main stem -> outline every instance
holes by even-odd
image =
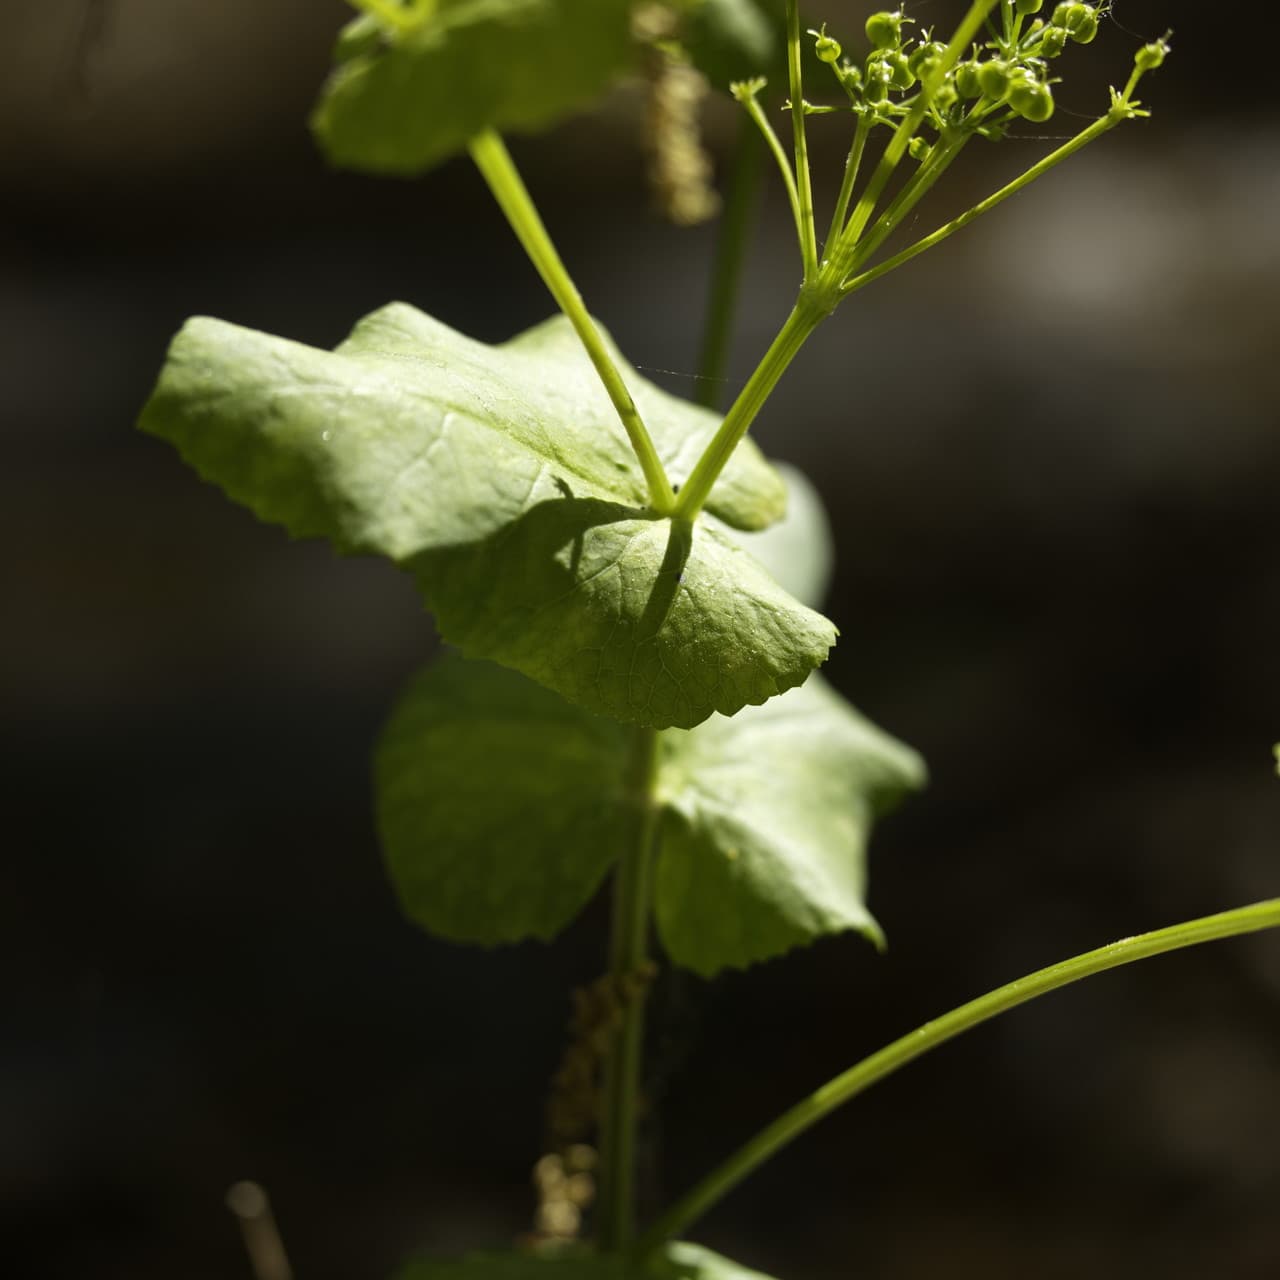
[[[1038,997],[1098,973],[1181,948],[1280,926],[1280,899],[1274,899],[1122,940],[1054,965],[1007,984],[920,1027],[836,1077],[759,1132],[665,1213],[639,1243],[635,1254],[643,1256],[679,1234],[779,1150],[831,1112],[906,1064],[983,1022]]]
[[[808,337],[832,308],[829,304],[817,300],[809,290],[802,290],[801,296],[771,345],[726,415],[715,435],[707,446],[679,494],[674,513],[675,518],[691,520],[697,516],[710,494],[716,480],[777,383]]]
[[[663,466],[637,408],[592,319],[575,284],[564,265],[501,138],[490,129],[473,138],[469,147],[472,158],[530,259],[552,295],[573,326],[601,380],[620,419],[644,473],[653,510],[660,515],[670,515],[676,500]]]
[[[597,1235],[601,1252],[616,1252],[630,1247],[634,1231],[635,1157],[644,1019],[644,994],[642,984],[633,981],[634,990],[623,996],[622,1019],[606,1061],[601,1117],[600,1184]],[[654,797],[658,757],[658,731],[648,728],[635,730],[627,802],[634,816],[633,839],[619,861],[615,874],[609,962],[609,971],[621,989],[647,962],[652,867],[658,833],[658,809]]]

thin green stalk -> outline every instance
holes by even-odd
[[[950,167],[972,135],[960,133],[947,140],[940,139],[927,158],[904,185],[884,212],[858,244],[849,269],[854,270],[871,257]]]
[[[865,111],[859,111],[854,135],[846,161],[841,186],[824,246],[833,246],[845,221],[854,186],[856,182],[870,129],[870,114]]]
[[[434,10],[436,0],[416,0],[407,7],[394,0],[347,0],[353,7],[376,18],[383,23],[399,32],[407,31],[420,23]]]
[[[652,509],[660,515],[670,515],[676,500],[663,466],[637,408],[580,295],[551,240],[514,163],[500,137],[490,129],[471,139],[470,154],[527,254],[558,305],[573,325],[617,412],[646,478]]]
[[[804,252],[804,238],[799,197],[791,164],[774,129],[753,92],[743,92],[738,98],[760,132],[777,164],[789,199],[802,256]]]
[[[599,1248],[606,1253],[627,1249],[633,1239],[636,1130],[644,1022],[644,996],[641,990],[624,998],[621,1022],[606,1061],[601,1124],[600,1189],[597,1230]],[[635,730],[628,802],[635,816],[634,839],[619,861],[615,875],[609,961],[611,977],[622,982],[641,971],[647,963],[652,867],[656,850],[659,810],[653,799],[658,761],[658,737],[655,729]]]
[[[749,238],[749,233],[760,184],[763,154],[760,143],[750,121],[744,118],[740,123],[731,163],[729,184],[717,244],[699,364],[698,402],[709,408],[715,408],[726,373],[736,304]]]
[[[733,404],[681,490],[675,507],[674,518],[692,520],[697,516],[710,494],[716,480],[780,378],[807,338],[830,311],[830,306],[816,305],[807,291],[803,293],[768,350]]]
[[[678,1235],[770,1157],[832,1111],[908,1063],[983,1022],[1038,997],[1098,973],[1181,948],[1280,926],[1280,899],[1275,899],[1122,940],[1046,968],[999,988],[920,1027],[837,1076],[758,1133],[666,1212],[637,1245],[636,1256],[647,1254]]]
[[[798,196],[798,221],[805,282],[813,281],[817,269],[816,233],[810,172],[807,151],[801,60],[800,27],[798,0],[786,0],[788,67],[794,140],[795,179]]]
[[[841,289],[842,298],[862,288],[944,240],[1028,185],[1127,118],[1129,112],[1114,109],[1081,131],[1078,135],[1031,167],[1016,179],[929,235],[869,270],[847,281]]]
[[[842,280],[848,275],[857,244],[885,188],[905,153],[944,78],[965,51],[997,0],[974,0],[943,55],[921,87],[911,110],[892,135],[870,180],[841,234],[831,255],[830,273],[833,279]]]

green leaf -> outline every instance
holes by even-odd
[[[731,82],[761,75],[785,77],[785,23],[783,6],[770,0],[692,0],[689,16],[685,20],[681,42],[693,63],[717,89],[726,90]]]
[[[619,724],[586,713],[544,688],[504,668],[453,658],[420,672],[401,697],[379,740],[374,765],[377,816],[388,871],[406,914],[435,934],[456,940],[493,944],[528,938],[550,939],[584,907],[618,853],[625,830],[624,788],[629,736]]]
[[[717,716],[692,732],[664,734],[659,792],[672,817],[665,825],[655,880],[655,911],[662,942],[673,960],[707,977],[728,966],[746,966],[828,934],[855,929],[881,945],[883,936],[865,904],[867,837],[874,817],[924,780],[924,766],[916,754],[872,725],[815,675],[805,686],[729,720]]]
[[[630,26],[632,0],[440,0],[431,16],[408,32],[381,36],[370,18],[357,18],[341,35],[335,55],[337,64],[312,116],[312,129],[329,159],[338,165],[377,173],[417,174],[464,148],[483,129],[526,132],[541,130],[591,101],[632,66],[636,56]]]
[[[736,541],[765,567],[780,586],[801,602],[813,608],[820,608],[829,587],[834,560],[834,544],[830,523],[821,497],[802,471],[786,463],[774,463],[786,486],[786,510],[783,518],[761,531],[736,533]]]
[[[561,1280],[669,1280],[770,1280],[761,1273],[750,1270],[703,1247],[685,1242],[672,1242],[641,1264],[617,1255],[601,1256],[578,1250],[541,1254],[480,1254],[453,1261],[422,1261],[411,1263],[396,1274],[395,1280]]]
[[[714,712],[729,714],[796,685],[824,658],[836,635],[830,622],[792,598],[712,519],[681,525],[651,516],[641,472],[603,390],[566,321],[557,318],[497,347],[475,342],[401,303],[370,315],[334,353],[205,318],[190,320],[176,339],[139,426],[170,441],[205,478],[295,536],[326,536],[342,551],[382,554],[414,573],[446,639],[468,654],[514,667],[599,715],[661,727],[692,727]],[[634,374],[628,381],[672,480],[684,480],[718,423],[715,415],[666,394]],[[731,527],[760,529],[783,513],[786,489],[750,442],[740,445],[706,509]]]

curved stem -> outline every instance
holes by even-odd
[[[545,228],[514,163],[500,137],[489,129],[472,138],[469,149],[472,157],[516,235],[551,294],[573,326],[601,380],[629,438],[647,481],[652,509],[660,515],[669,515],[674,507],[674,495],[663,466],[637,408],[584,303]]]
[[[680,1233],[771,1156],[833,1110],[908,1063],[970,1029],[1021,1004],[1095,974],[1167,952],[1207,942],[1280,926],[1280,899],[1274,899],[1122,940],[1046,968],[999,988],[920,1027],[837,1076],[758,1133],[666,1212],[638,1244],[636,1255],[649,1253]]]
[[[777,134],[753,92],[744,92],[738,99],[760,132],[778,166],[789,201],[803,257],[804,249],[804,238],[799,197],[791,166]]]
[[[760,183],[763,154],[751,122],[744,118],[740,124],[731,165],[728,193],[718,239],[699,364],[698,402],[711,409],[716,406],[727,366],[736,301],[744,264],[753,212]]]
[[[716,480],[780,378],[807,338],[831,308],[812,304],[807,293],[803,293],[778,334],[730,409],[681,490],[675,506],[674,519],[695,519],[708,498]]]
[[[786,0],[788,67],[794,140],[795,181],[798,199],[798,222],[805,283],[813,279],[817,269],[816,233],[810,172],[807,154],[801,60],[799,11],[797,0]]]
[[[597,1230],[599,1247],[604,1252],[621,1251],[630,1245],[634,1229],[635,1148],[644,1020],[644,993],[640,988],[623,995],[622,1018],[606,1060],[601,1126],[600,1203]],[[628,798],[635,815],[634,839],[621,858],[615,873],[609,971],[621,990],[646,967],[650,908],[650,881],[657,840],[659,810],[654,798],[658,757],[658,737],[655,729],[635,730]]]

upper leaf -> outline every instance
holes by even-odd
[[[555,1253],[501,1254],[479,1254],[454,1261],[415,1261],[396,1273],[395,1280],[561,1280],[659,1280],[770,1280],[761,1273],[748,1269],[701,1246],[685,1242],[671,1242],[641,1263],[619,1255],[596,1255],[577,1248]]]
[[[815,675],[800,689],[729,720],[716,716],[693,732],[664,734],[659,792],[671,816],[664,829],[655,882],[655,912],[664,947],[676,962],[708,976],[727,966],[745,966],[830,934],[853,928],[881,945],[883,936],[865,904],[866,844],[873,817],[924,781],[924,766],[918,755],[871,724]]]
[[[497,348],[473,341],[405,305],[397,303],[368,317],[334,353],[213,320],[194,318],[179,334],[139,426],[170,440],[205,478],[296,536],[327,536],[342,551],[383,554],[412,571],[436,614],[442,635],[468,654],[513,666],[598,714],[660,727],[691,727],[716,711],[727,715],[800,683],[834,643],[835,627],[785,593],[712,519],[688,525],[655,518],[647,509],[643,476],[609,402],[567,322],[557,318]],[[717,418],[630,375],[631,389],[673,482],[685,479],[717,425]],[[749,442],[739,446],[706,507],[710,513],[736,528],[762,528],[779,516],[786,502],[783,482]]]
[[[428,18],[408,32],[382,34],[373,18],[358,18],[342,33],[336,53],[337,63],[312,116],[312,129],[330,161],[369,172],[417,174],[465,147],[483,129],[526,132],[541,129],[587,103],[633,65],[636,55],[630,28],[632,0],[440,0]]]

